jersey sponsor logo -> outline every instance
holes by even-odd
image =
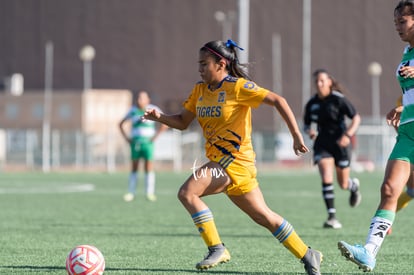
[[[225,91],[221,91],[220,93],[219,91],[218,99],[218,103],[224,103],[225,101],[226,92]]]
[[[402,89],[403,95],[404,95],[411,90],[414,89],[414,81],[412,78],[408,78],[404,75],[403,75],[401,71],[402,67],[409,66],[410,66],[410,61],[404,61],[398,66],[397,73],[397,77],[399,82]]]
[[[205,106],[201,107],[198,107],[196,108],[197,112],[197,116],[201,118],[210,117],[220,117],[221,115],[221,106]]]
[[[404,77],[404,75],[402,75],[401,71],[402,67],[408,66],[410,65],[410,61],[404,61],[406,62],[402,62],[398,68],[398,74],[400,77]]]

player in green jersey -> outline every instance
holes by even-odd
[[[381,189],[381,200],[376,211],[374,216],[371,221],[367,238],[364,246],[360,245],[351,245],[343,241],[338,242],[338,246],[343,256],[357,265],[364,271],[372,271],[376,264],[376,257],[381,247],[386,236],[394,221],[396,213],[398,199],[411,175],[414,168],[414,70],[414,0],[400,0],[394,11],[394,20],[395,28],[402,41],[409,43],[404,49],[402,60],[396,71],[396,75],[402,90],[402,106],[395,107],[386,115],[388,124],[398,126],[398,135],[396,142],[387,162],[385,173]]]
[[[128,192],[124,196],[124,200],[128,202],[133,200],[135,198],[138,178],[139,159],[144,159],[144,173],[146,196],[149,201],[156,201],[155,190],[155,174],[153,168],[154,146],[154,140],[164,131],[169,127],[163,124],[158,129],[154,121],[146,120],[142,118],[147,108],[160,110],[157,106],[150,104],[150,97],[146,91],[140,91],[137,96],[137,105],[131,107],[119,124],[120,131],[123,136],[130,145],[131,155],[131,170],[128,183]],[[130,134],[127,134],[124,124],[128,121],[131,121],[131,127]]]

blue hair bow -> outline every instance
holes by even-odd
[[[244,49],[237,45],[237,43],[230,39],[228,39],[226,43],[226,47],[229,48],[232,46],[237,48],[241,50],[245,50]]]

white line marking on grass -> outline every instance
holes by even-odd
[[[69,183],[66,185],[38,185],[38,186],[30,184],[30,186],[26,185],[27,186],[11,187],[6,187],[0,188],[0,194],[38,194],[61,193],[68,193],[85,192],[89,192],[95,190],[95,185],[87,183],[83,184],[84,183]]]

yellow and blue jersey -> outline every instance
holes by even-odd
[[[207,83],[200,82],[195,85],[189,97],[183,104],[184,108],[195,114],[202,129],[204,137],[206,141],[205,146],[206,155],[209,159],[217,162],[225,168],[235,160],[242,164],[250,165],[254,164],[255,158],[251,138],[252,125],[251,124],[251,108],[258,107],[269,92],[268,90],[260,87],[253,82],[242,78],[238,78],[227,76],[215,90],[210,90]]]

